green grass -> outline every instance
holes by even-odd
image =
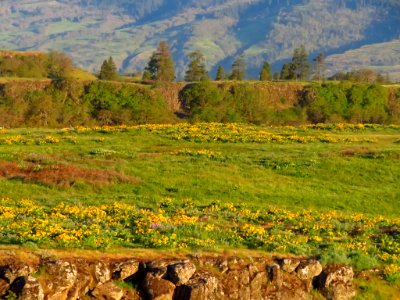
[[[0,195],[14,199],[29,198],[50,206],[62,202],[82,202],[86,204],[111,203],[116,200],[133,204],[140,203],[148,207],[164,197],[179,199],[191,199],[197,203],[210,203],[217,200],[223,202],[244,203],[256,208],[275,206],[287,208],[292,210],[311,209],[323,211],[334,210],[353,213],[358,212],[373,215],[398,216],[400,204],[400,143],[394,143],[400,139],[400,130],[389,129],[367,130],[356,132],[335,132],[329,134],[340,140],[345,138],[374,139],[374,143],[360,142],[312,143],[246,143],[200,142],[174,139],[172,135],[164,132],[151,132],[144,130],[130,130],[126,132],[61,133],[57,130],[20,129],[7,131],[1,137],[20,135],[26,139],[38,139],[50,134],[60,139],[60,143],[36,145],[38,141],[26,144],[1,145],[1,159],[21,163],[37,158],[35,164],[69,164],[83,168],[107,170],[113,170],[140,179],[140,183],[133,184],[121,183],[96,187],[84,182],[78,182],[69,188],[51,187],[39,182],[28,182],[15,179],[1,179],[0,184]],[[275,133],[282,133],[302,135],[326,135],[316,130],[285,129],[273,129]],[[193,152],[206,150],[219,154],[212,159],[204,155],[176,155],[181,148]],[[67,135],[76,139],[76,144],[62,138]]]

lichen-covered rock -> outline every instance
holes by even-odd
[[[284,258],[282,259],[278,259],[278,263],[280,264],[282,271],[288,272],[289,273],[293,273],[300,264],[300,260],[291,258]]]
[[[216,277],[209,273],[196,273],[186,284],[178,287],[177,288],[174,298],[176,300],[208,300],[221,299],[217,297],[218,284],[219,283]]]
[[[0,278],[3,279],[9,283],[11,283],[18,277],[24,277],[36,271],[37,269],[32,266],[28,264],[24,264],[20,262],[16,262],[12,264],[0,266]]]
[[[160,278],[161,278],[165,277],[167,273],[168,265],[172,264],[171,262],[167,261],[161,261],[157,260],[155,261],[151,261],[146,263],[145,265],[146,271],[150,273],[154,276]]]
[[[10,288],[10,292],[11,291],[17,295],[19,300],[43,300],[44,298],[44,294],[42,286],[40,284],[37,279],[31,276],[25,276],[23,277],[18,277],[12,284]]]
[[[280,266],[276,264],[275,264],[268,266],[268,272],[270,281],[272,285],[279,289],[282,286],[283,282]]]
[[[124,292],[122,288],[118,287],[117,285],[112,282],[107,282],[107,283],[97,286],[91,293],[91,294],[95,299],[104,300],[120,300],[124,297]]]
[[[328,266],[318,277],[315,281],[316,286],[327,299],[332,300],[347,300],[352,299],[355,295],[355,290],[353,285],[353,281],[354,273],[352,268],[347,266]]]
[[[322,266],[317,260],[311,259],[309,260],[302,261],[296,269],[297,276],[302,280],[311,280],[315,277],[321,274],[322,270]]]
[[[73,286],[69,289],[67,297],[68,300],[74,300],[79,298],[86,294],[90,289],[95,287],[96,285],[93,278],[90,274],[89,270],[84,268],[88,266],[86,264],[85,267],[79,269],[76,280]]]
[[[196,271],[196,267],[192,262],[188,261],[184,261],[182,262],[173,264],[168,266],[167,271],[169,281],[170,279],[175,285],[180,285],[184,284],[189,281],[189,280],[193,275]]]
[[[175,285],[171,282],[169,281],[155,276],[151,273],[147,273],[143,282],[143,288],[145,292],[150,300],[172,300],[173,298],[174,293],[175,289]]]
[[[234,269],[230,270],[224,274],[224,276],[220,279],[220,283],[225,297],[229,297],[229,299],[238,299],[249,300],[251,299],[250,278],[249,271],[246,267],[242,269]]]
[[[4,296],[9,288],[10,286],[10,285],[6,280],[2,279],[0,279],[0,297]]]
[[[48,261],[43,263],[42,266],[46,275],[47,280],[44,280],[43,287],[47,296],[47,299],[50,300],[67,299],[68,292],[73,286],[77,277],[77,269],[75,265],[65,261]]]
[[[96,262],[92,264],[91,270],[96,283],[96,286],[103,284],[111,280],[111,271],[109,265],[103,262]]]
[[[120,280],[125,280],[125,279],[134,275],[139,271],[139,262],[136,260],[128,260],[126,261],[114,263],[113,267],[112,274],[113,279]]]

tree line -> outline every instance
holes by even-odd
[[[19,55],[16,53],[11,52],[6,55],[0,56],[0,77],[36,78],[40,79],[42,78],[59,79],[67,77],[68,73],[73,69],[73,64],[72,59],[63,53],[59,52],[41,53],[33,55]]]
[[[135,124],[156,123],[170,123],[182,121],[225,122],[233,122],[276,125],[328,122],[373,123],[400,123],[400,89],[389,89],[377,84],[356,84],[348,82],[301,85],[301,84],[284,84],[277,86],[271,83],[237,82],[214,82],[207,80],[187,84],[183,88],[179,85],[168,85],[170,89],[179,88],[179,99],[182,108],[176,116],[167,105],[163,85],[150,87],[144,85],[105,81],[85,81],[67,79],[50,82],[26,81],[11,81],[0,85],[0,127],[52,127]]]
[[[304,45],[302,45],[294,50],[291,61],[283,65],[280,71],[273,73],[270,65],[268,61],[264,62],[258,77],[259,81],[269,81],[276,80],[287,81],[305,81],[309,80],[324,81],[325,65],[325,54],[321,52],[310,62],[310,57]],[[164,41],[161,41],[157,49],[151,56],[147,65],[142,74],[142,78],[143,82],[158,81],[170,82],[176,79],[174,63],[168,44]],[[195,82],[212,79],[206,67],[205,57],[200,51],[196,50],[188,54],[188,64],[184,79],[187,82]],[[370,69],[360,69],[362,70],[353,71],[346,73],[340,72],[327,79],[332,80],[348,80],[354,82],[385,83],[390,83],[390,79]],[[247,79],[246,64],[245,57],[241,55],[234,60],[230,72],[226,72],[223,66],[219,64],[214,81],[232,80],[241,81]],[[109,59],[104,61],[101,67],[99,78],[106,80],[115,80],[118,78],[117,69],[111,56]]]

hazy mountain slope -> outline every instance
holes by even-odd
[[[355,50],[349,50],[342,54],[333,55],[327,58],[326,62],[327,68],[327,75],[331,75],[340,71],[349,71],[355,67],[362,68],[370,68],[378,71],[383,74],[388,74],[392,80],[400,82],[400,39],[391,42],[367,45]]]
[[[97,70],[103,59],[108,56],[114,56],[122,71],[127,72],[139,71],[143,68],[160,39],[165,39],[171,45],[180,76],[183,74],[186,62],[185,55],[195,49],[200,49],[205,53],[210,69],[220,63],[229,68],[234,57],[244,53],[254,75],[264,59],[270,60],[277,67],[291,56],[293,49],[303,43],[314,53],[322,50],[330,54],[337,54],[369,44],[387,42],[400,37],[400,6],[398,1],[338,0],[168,0],[22,0],[16,1],[2,0],[0,11],[0,48],[26,50],[61,50],[70,54],[79,65],[92,70]]]

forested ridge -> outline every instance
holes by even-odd
[[[346,53],[347,50],[362,49],[364,67],[371,66],[377,68],[383,73],[389,72],[398,79],[400,59],[394,54],[399,47],[400,29],[398,25],[400,5],[397,1],[388,0],[384,1],[352,0],[348,1],[283,0],[228,0],[176,1],[156,0],[146,1],[74,0],[70,1],[60,0],[48,2],[23,0],[19,2],[4,0],[0,9],[1,29],[0,48],[7,49],[34,50],[56,50],[65,52],[72,56],[79,66],[97,71],[102,59],[113,56],[119,70],[124,73],[132,73],[142,70],[160,40],[164,38],[171,46],[172,55],[177,62],[177,78],[183,78],[188,54],[197,49],[204,53],[208,68],[215,72],[219,64],[228,67],[236,57],[243,54],[249,66],[249,74],[255,77],[262,62],[267,59],[274,69],[280,69],[281,65],[289,60],[294,49],[304,44],[313,55],[323,50],[327,55],[329,63],[328,73],[336,72],[343,59],[334,57],[330,60],[330,55]],[[361,48],[367,45],[379,45],[391,41],[396,42],[385,46],[394,50],[384,55],[393,58],[377,62],[374,56],[378,50]],[[345,61],[351,70],[359,62],[349,59]]]

